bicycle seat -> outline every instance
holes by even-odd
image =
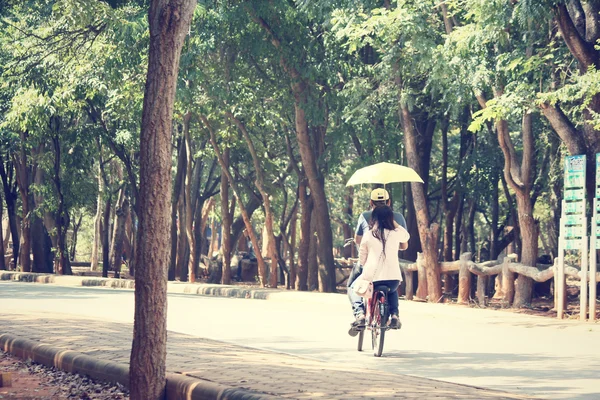
[[[376,292],[381,291],[385,293],[386,293],[390,292],[390,288],[387,286],[386,285],[374,284],[374,291]]]

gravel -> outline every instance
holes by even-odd
[[[49,367],[30,361],[32,360],[23,361],[4,352],[0,352],[0,360],[2,363],[1,371],[7,372],[11,371],[15,374],[19,374],[25,377],[29,375],[38,379],[41,381],[40,386],[48,390],[53,394],[51,399],[88,400],[122,400],[129,399],[129,394],[127,389],[119,383],[115,384],[95,381],[86,376],[64,372],[53,367]]]

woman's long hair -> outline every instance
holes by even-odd
[[[394,221],[394,215],[393,211],[389,206],[385,205],[386,206],[379,206],[374,209],[371,216],[370,227],[372,231],[373,236],[381,241],[383,245],[383,252],[385,257],[385,247],[386,243],[385,234],[385,230],[395,230]]]

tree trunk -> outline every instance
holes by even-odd
[[[45,222],[41,218],[34,214],[32,215],[31,222],[32,255],[33,257],[32,272],[41,273],[49,273],[58,272],[55,268],[54,255],[52,249],[57,247],[56,238],[56,233],[54,236],[54,241],[49,237],[48,231],[58,232],[55,226],[55,216],[50,213],[46,213],[46,226],[44,226]],[[43,170],[40,168],[36,168],[34,179],[34,184],[41,186],[44,182]],[[33,203],[39,205],[44,204],[44,198],[41,192],[36,192],[33,196]]]
[[[351,239],[354,237],[354,232],[349,222],[353,220],[353,206],[354,188],[349,186],[346,190],[344,197],[345,201],[345,206],[343,212],[345,219],[342,226],[344,235],[344,240]],[[356,257],[356,248],[354,245],[350,245],[343,248],[343,257],[345,258]]]
[[[290,286],[295,284],[297,277],[297,266],[295,262],[296,237],[297,210],[295,210],[290,223],[290,234],[289,255],[290,277]]]
[[[176,173],[174,183],[173,195],[171,201],[171,251],[169,268],[168,273],[168,280],[173,281],[180,276],[176,272],[178,241],[179,237],[178,233],[179,227],[178,229],[179,222],[177,216],[178,205],[180,201],[180,196],[182,184],[183,176],[185,174],[186,152],[185,147],[182,143],[181,138],[177,138],[177,146],[178,152]]]
[[[538,242],[539,230],[538,223],[533,216],[533,209],[528,192],[524,195],[517,193],[517,203],[520,229],[522,236],[521,264],[528,266],[536,266],[538,255]],[[519,275],[515,282],[515,295],[513,307],[518,308],[529,306],[531,302],[533,291],[533,280],[523,275]]]
[[[5,256],[4,235],[4,230],[2,226],[4,224],[0,224],[0,242],[2,245],[0,249],[0,270],[5,270],[7,269],[5,263]],[[1,198],[0,199],[0,222],[3,221],[3,217],[4,207]]]
[[[8,159],[5,164],[4,156],[0,153],[0,176],[2,180],[5,201],[7,206],[8,221],[10,232],[10,236],[12,240],[12,254],[13,260],[11,269],[15,269],[18,265],[19,243],[20,245],[18,224],[16,210],[16,203],[18,195],[17,190],[17,186],[14,175],[15,171],[14,163]]]
[[[440,274],[437,257],[437,242],[439,227],[437,223],[430,224],[427,206],[426,192],[424,186],[420,183],[412,182],[411,186],[421,242],[423,250],[424,261],[427,278],[428,298],[429,302],[438,302],[442,297],[440,282]],[[424,176],[418,157],[418,152],[416,134],[413,122],[413,118],[406,104],[400,105],[401,111],[405,145],[409,167],[413,168],[420,176]]]
[[[81,226],[83,217],[83,212],[76,221],[78,222],[74,222],[72,230],[71,245],[71,249],[69,253],[70,254],[70,258],[71,262],[76,260],[76,256],[78,237],[79,230]]]
[[[256,175],[255,184],[261,194],[263,201],[263,206],[265,214],[265,225],[267,237],[268,256],[271,262],[270,271],[270,278],[269,287],[276,288],[278,284],[277,272],[280,262],[279,253],[276,247],[276,243],[273,226],[274,222],[274,218],[271,205],[270,197],[265,187],[265,182],[264,171],[261,165],[261,162],[257,153],[253,142],[244,124],[228,111],[226,114],[236,125],[238,129],[242,134],[245,140],[251,155]]]
[[[58,198],[58,207],[56,213],[56,221],[57,243],[55,258],[55,273],[65,275],[71,275],[72,273],[68,256],[67,239],[67,234],[70,223],[70,216],[68,210],[65,205],[64,196],[62,190],[62,182],[60,170],[61,164],[61,149],[59,137],[59,133],[61,121],[59,117],[51,117],[51,124],[56,133],[53,138],[54,156],[54,174],[53,178]]]
[[[299,184],[299,197],[301,208],[301,215],[300,228],[301,234],[298,252],[298,271],[295,283],[296,290],[303,291],[308,290],[309,253],[311,232],[312,199],[308,196],[306,181],[301,180]]]
[[[216,135],[206,117],[199,115],[210,134],[210,140],[218,159],[223,175],[225,173],[239,205],[246,229],[255,250],[255,254],[257,259],[259,278],[261,286],[265,287],[266,268],[263,256],[260,251],[260,247],[251,223],[250,216],[243,203],[240,193],[241,193],[229,169],[225,163],[216,141]]]
[[[313,207],[311,215],[309,240],[308,259],[308,290],[312,291],[319,289],[319,271],[318,248],[319,244],[318,237],[316,233],[316,228],[318,215],[315,211],[315,207]]]
[[[324,266],[323,277],[323,289],[328,292],[336,292],[336,274],[333,253],[333,239],[328,204],[325,192],[324,178],[318,165],[317,159],[318,149],[314,148],[305,109],[308,105],[308,94],[309,86],[300,72],[281,54],[280,62],[290,79],[292,92],[294,94],[295,126],[296,135],[303,167],[304,167],[314,204],[314,211],[317,216],[316,227],[320,246],[319,256]],[[282,53],[283,47],[281,42],[264,19],[257,16],[255,12],[251,12],[254,21],[266,31],[273,46]]]
[[[164,398],[166,379],[166,355],[167,273],[169,262],[169,204],[171,196],[171,140],[173,108],[181,50],[186,35],[188,31],[196,4],[196,0],[152,0],[149,12],[150,46],[142,118],[140,144],[140,178],[139,201],[139,240],[136,259],[134,333],[130,362],[130,395],[132,400],[158,400]]]
[[[120,199],[117,203],[115,212],[116,216],[114,224],[113,234],[111,248],[111,255],[110,266],[115,273],[116,278],[120,277],[124,244],[126,237],[125,225],[129,214],[129,201],[124,196],[124,191],[122,188],[120,196]]]
[[[223,173],[221,176],[221,184],[220,188],[221,196],[222,233],[222,269],[221,284],[231,284],[231,251],[232,253],[231,230],[232,220],[230,212],[229,189],[227,175]],[[230,149],[226,148],[223,152],[223,160],[227,168],[229,168],[229,159]]]
[[[103,218],[102,227],[102,255],[103,259],[102,276],[104,277],[108,277],[108,273],[110,266],[110,226],[111,204],[111,199],[112,197],[109,191],[109,195],[104,206]]]
[[[176,278],[183,282],[188,281],[188,267],[187,262],[188,242],[186,239],[186,229],[187,217],[184,196],[181,196],[178,203],[178,242],[176,262]]]
[[[104,183],[101,170],[101,166],[99,164],[98,171],[98,187],[97,208],[94,220],[94,235],[92,248],[91,263],[91,271],[97,271],[99,264],[99,249],[101,242],[102,232],[101,228],[102,224],[103,196],[104,196]],[[98,162],[101,163],[102,159]]]
[[[15,155],[13,160],[16,168],[16,176],[22,203],[22,213],[20,242],[19,249],[19,264],[22,272],[31,272],[31,218],[33,210],[33,199],[30,190],[31,179],[25,146],[28,136],[27,132],[20,132],[21,146],[18,159]]]

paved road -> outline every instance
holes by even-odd
[[[355,352],[355,340],[345,333],[351,316],[345,297],[328,301],[324,304],[216,298],[185,295],[170,295],[168,329],[173,332],[343,364],[358,370],[367,368],[495,389],[547,398],[600,399],[600,325],[565,322],[504,312],[473,309],[451,306],[400,302],[403,329],[387,336],[383,359],[376,359],[369,353]],[[68,288],[49,285],[0,283],[0,309],[16,313],[60,313],[103,321],[131,323],[133,314],[133,291],[86,288]]]

